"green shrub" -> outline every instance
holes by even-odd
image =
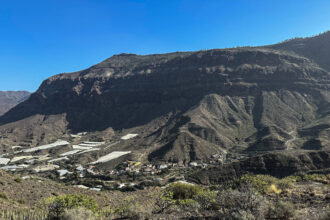
[[[199,203],[196,200],[192,199],[185,199],[183,200],[178,200],[177,203],[178,206],[181,210],[186,211],[191,211],[189,212],[197,211],[200,207]]]
[[[0,198],[3,199],[8,200],[8,197],[6,193],[4,192],[0,192]]]
[[[175,184],[171,184],[166,190],[172,194],[172,199],[177,200],[193,199],[201,190],[202,189],[198,186],[182,183],[173,183]]]
[[[246,185],[250,185],[254,188],[259,192],[261,193],[265,193],[267,191],[271,184],[273,184],[276,180],[276,178],[268,175],[243,175],[239,180],[239,185],[241,186],[242,184]]]
[[[188,211],[192,211],[213,209],[216,201],[217,193],[216,191],[212,191],[208,189],[203,189],[202,187],[194,185],[181,183],[173,183],[168,186],[164,191],[161,197],[157,202],[158,207],[160,208],[159,212],[172,211],[178,209]]]
[[[301,176],[302,180],[308,181],[312,181],[324,183],[327,184],[325,183],[330,183],[330,174],[324,175],[326,174],[306,174]]]
[[[157,204],[159,208],[159,212],[164,212],[165,210],[178,209],[190,209],[188,208],[196,209],[198,205],[198,201],[195,201],[195,197],[202,191],[201,187],[189,184],[181,183],[172,183],[166,188],[160,198],[158,199]]]
[[[206,190],[202,190],[195,195],[194,198],[198,203],[201,209],[205,210],[216,209],[215,205],[217,197],[217,193],[216,191],[212,191],[208,189]]]
[[[98,206],[95,200],[86,195],[82,194],[70,194],[66,195],[60,195],[55,197],[51,197],[45,200],[48,207],[49,213],[49,218],[58,219],[65,211],[65,210],[81,208],[92,211],[94,213],[98,211]]]
[[[23,181],[23,179],[19,177],[15,178],[14,181],[18,183],[22,183]]]
[[[276,183],[277,187],[281,190],[284,191],[284,190],[292,188],[293,184],[294,181],[290,178],[284,178],[282,179],[278,179]]]
[[[285,190],[290,188],[293,186],[293,182],[294,182],[292,178],[287,178],[279,179],[272,176],[266,175],[243,175],[238,181],[237,185],[239,186],[246,185],[250,185],[258,191],[258,192],[263,194],[268,193],[274,193],[278,194]]]
[[[26,200],[23,198],[20,199],[16,201],[21,204],[26,204]]]
[[[330,182],[330,174],[315,173],[313,174],[301,173],[296,174],[298,175],[290,176],[283,179],[289,179],[293,182],[310,181],[318,182],[326,184],[329,184]]]

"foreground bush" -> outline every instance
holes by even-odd
[[[144,219],[151,214],[152,210],[150,210],[145,206],[141,200],[142,199],[135,196],[128,196],[122,200],[122,202],[111,210],[106,210],[109,212],[107,213],[103,213],[102,215],[111,219],[123,218],[128,219]]]
[[[224,218],[233,219],[264,219],[267,213],[269,205],[268,201],[250,186],[246,186],[241,188],[238,190],[230,190],[222,191],[218,193],[217,200],[216,204],[221,214]]]
[[[66,210],[58,217],[62,220],[92,220],[97,219],[94,217],[94,213],[90,210],[87,210],[83,208],[75,208],[77,209],[72,209]]]
[[[242,185],[250,185],[254,188],[260,193],[264,194],[268,194],[272,193],[279,194],[283,191],[287,190],[293,186],[293,179],[289,178],[278,179],[278,178],[272,176],[266,175],[243,175],[236,183],[239,188]]]
[[[278,219],[287,220],[292,218],[293,216],[294,218],[295,209],[294,205],[288,202],[278,201],[269,205],[267,216],[267,219]]]
[[[173,183],[175,184],[171,184],[166,190],[167,193],[172,195],[170,195],[173,200],[182,200],[193,199],[201,190],[202,189],[198,186],[193,185],[189,184],[181,183]]]
[[[200,186],[182,183],[173,183],[168,186],[157,203],[159,207],[159,212],[178,210],[195,211],[201,208],[204,209],[208,209],[213,206],[213,202],[215,202],[216,196],[216,192],[201,188]]]
[[[291,219],[295,213],[295,208],[291,203],[279,201],[273,202],[269,200],[261,193],[256,190],[255,186],[242,184],[235,189],[229,189],[216,191],[192,185],[177,183],[171,185],[165,189],[161,197],[157,203],[159,207],[158,213],[162,213],[185,212],[190,214],[197,213],[215,213],[217,218],[222,219],[249,219],[253,220],[264,219]],[[275,191],[278,190],[274,184],[277,180],[273,181],[268,181],[267,184],[259,186],[262,189],[267,189],[270,187],[275,187],[271,190]],[[257,183],[263,183],[258,177]]]
[[[83,208],[81,209],[89,210],[94,213],[98,211],[98,206],[95,200],[92,198],[86,195],[82,194],[71,194],[67,195],[62,195],[46,199],[46,202],[49,213],[49,218],[52,219],[61,219],[60,216],[68,210],[73,209]]]
[[[216,210],[217,192],[218,191],[212,191],[208,189],[201,191],[194,196],[194,198],[199,205],[199,208],[203,210]]]
[[[8,197],[6,193],[4,192],[0,192],[0,199],[3,199],[8,200]]]

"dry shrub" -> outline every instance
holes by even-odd
[[[287,220],[292,218],[295,214],[295,208],[293,204],[289,202],[278,201],[270,205],[268,210],[267,217],[269,219],[278,219]]]
[[[250,186],[241,186],[240,190],[228,190],[219,192],[217,199],[217,205],[221,213],[225,219],[264,219],[264,217],[267,213],[269,202],[262,196]]]
[[[78,208],[76,209],[71,209],[65,210],[63,214],[58,217],[62,220],[94,220],[95,218],[92,211],[82,208]]]
[[[321,215],[320,220],[329,220],[330,218],[330,207],[325,213]]]
[[[48,208],[49,214],[49,218],[52,219],[61,219],[60,217],[66,210],[83,208],[84,209],[89,210],[92,212],[96,213],[98,210],[98,205],[95,200],[95,199],[83,194],[69,194],[67,195],[63,194],[65,195],[60,195],[55,197],[51,197],[47,199],[46,200],[46,204]]]

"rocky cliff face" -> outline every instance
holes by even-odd
[[[297,148],[312,149],[328,149],[330,145],[330,75],[325,65],[300,54],[289,52],[290,46],[285,50],[276,45],[269,48],[243,48],[140,56],[132,54],[116,55],[88,69],[73,73],[56,75],[44,81],[38,90],[25,102],[19,105],[0,118],[1,147],[27,142],[33,145],[49,141],[70,133],[85,131],[93,132],[107,130],[113,131],[107,138],[111,141],[112,135],[124,130],[134,131],[140,134],[140,138],[133,143],[121,145],[121,149],[132,150],[149,160],[189,161],[207,159],[210,155],[228,150],[235,152],[285,150]]]
[[[29,98],[30,93],[26,91],[0,91],[0,116],[7,112],[10,109],[20,103],[24,101]]]

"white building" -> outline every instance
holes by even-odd
[[[7,165],[10,161],[10,159],[8,158],[0,158],[0,165]]]
[[[197,162],[190,162],[189,165],[193,167],[197,167],[198,166]]]

